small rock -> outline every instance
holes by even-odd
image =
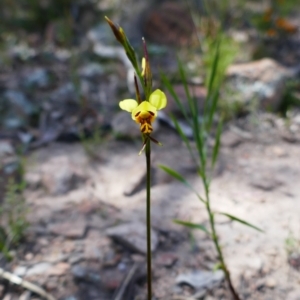
[[[230,91],[230,101],[235,101],[241,103],[250,110],[253,106],[267,109],[276,110],[280,107],[284,92],[285,92],[285,84],[289,78],[291,78],[295,75],[293,71],[283,66],[271,59],[266,58],[257,61],[230,66],[227,71],[227,87]]]
[[[140,165],[139,163],[132,165],[132,168],[128,169],[128,182],[125,192],[124,190],[124,195],[127,196],[131,196],[144,188],[145,184],[146,176],[147,175],[145,166],[144,164]]]
[[[27,267],[23,266],[17,266],[14,270],[14,271],[13,273],[18,276],[22,277],[26,274],[27,270]]]
[[[41,180],[42,184],[49,193],[54,196],[63,195],[77,188],[78,185],[85,180],[83,174],[80,170],[76,170],[74,166],[73,167],[71,163],[66,156],[57,156],[59,157],[54,157],[41,166]]]
[[[286,151],[280,147],[276,146],[274,146],[272,147],[270,153],[271,151],[270,155],[274,156],[274,155],[281,158],[282,157],[287,157],[288,155]]]
[[[105,227],[107,227],[107,220],[98,215],[92,214],[94,215],[90,215],[87,221],[90,228],[95,228],[101,230]]]
[[[84,255],[85,260],[91,260],[100,261],[102,259],[103,255],[101,250],[97,245],[91,244],[88,243],[85,248],[83,256]]]
[[[113,291],[120,287],[121,284],[124,278],[126,273],[121,271],[117,269],[107,269],[102,271],[102,283],[104,288],[108,290]]]
[[[300,289],[293,291],[288,294],[286,300],[300,300]]]
[[[27,115],[29,115],[35,112],[36,109],[35,108],[33,105],[22,92],[14,90],[9,90],[5,92],[4,97],[8,102],[11,105],[17,110],[20,110]]]
[[[280,180],[276,179],[273,175],[262,175],[255,173],[251,181],[251,185],[259,189],[261,189],[265,191],[271,191],[275,189],[279,186],[283,184]]]
[[[41,186],[42,182],[42,179],[41,174],[33,172],[26,172],[25,176],[25,180],[27,184],[26,187],[27,187],[33,190],[37,189]]]
[[[45,282],[45,286],[47,290],[48,291],[52,291],[56,290],[59,283],[58,280],[59,282],[59,278],[57,277],[51,276],[53,277],[47,278],[46,284]]]
[[[3,294],[5,287],[4,285],[0,284],[0,296],[3,297],[4,295]]]
[[[87,225],[85,221],[83,220],[77,219],[79,220],[74,220],[62,223],[51,224],[48,226],[48,230],[52,233],[58,235],[64,236],[68,238],[80,239],[81,237],[82,239],[85,234]]]
[[[17,44],[19,45],[15,45],[11,50],[11,54],[15,57],[20,58],[20,59],[25,61],[29,59],[33,58],[37,55],[37,51],[34,48],[30,47],[26,44]]]
[[[79,280],[83,280],[94,283],[99,284],[100,280],[100,275],[96,272],[80,265],[75,265],[77,266],[72,267],[71,272],[75,279]]]
[[[122,257],[121,254],[117,254],[113,249],[109,249],[111,250],[107,252],[103,258],[103,262],[102,262],[104,267],[113,267],[117,265],[120,261]]]
[[[231,131],[227,131],[223,133],[221,137],[221,145],[226,147],[230,147],[232,148],[237,146],[242,143],[242,138],[233,132]]]
[[[75,245],[74,241],[65,241],[63,245],[62,246],[62,252],[65,253],[69,254],[70,253],[74,251],[75,249]]]
[[[32,260],[34,256],[33,253],[29,252],[27,254],[26,252],[25,259],[28,261]]]
[[[66,166],[62,166],[62,167],[56,170],[56,172],[47,173],[43,174],[42,178],[42,182],[43,184],[51,195],[63,195],[67,193],[73,189],[74,187],[74,174],[70,168]]]
[[[76,98],[77,100],[76,94],[76,90],[74,86],[70,81],[52,92],[50,96],[50,100],[57,103],[57,102],[61,103],[68,102],[66,101],[74,102]]]
[[[15,90],[8,90],[3,94],[3,98],[1,99],[2,105],[2,109],[4,113],[1,117],[1,122],[6,128],[11,129],[15,129],[28,124],[31,115],[36,112],[36,108],[27,98],[22,92]]]
[[[71,265],[65,262],[60,262],[52,267],[47,273],[51,276],[61,276],[65,274],[69,271]]]
[[[84,260],[84,255],[80,253],[77,253],[73,255],[68,259],[68,262],[72,265],[76,264],[83,260]]]
[[[0,159],[6,156],[8,156],[15,155],[15,151],[12,145],[9,141],[2,140],[1,142],[0,140]]]
[[[188,285],[192,287],[197,291],[204,289],[210,289],[217,286],[221,283],[224,278],[224,272],[220,270],[219,270],[215,272],[205,271],[197,271],[185,274],[180,274],[176,279],[176,284],[180,285],[184,285],[184,284]]]
[[[74,296],[69,296],[63,299],[64,300],[77,300],[79,299]]]
[[[95,43],[99,42],[102,43],[112,44],[113,42],[112,38],[111,33],[105,24],[102,23],[90,29],[87,34],[87,38],[92,42]],[[104,1],[101,1],[101,5],[102,3]],[[109,0],[108,2],[110,2]],[[99,4],[100,6],[100,3]]]
[[[164,252],[166,253],[162,253],[158,254],[158,255],[155,260],[156,265],[160,266],[169,267],[170,267],[177,261],[178,257],[175,253],[169,252]]]
[[[44,261],[52,263],[56,263],[60,262],[65,261],[68,259],[68,255],[66,254],[64,254],[59,251],[54,251],[56,252],[50,253],[44,256]]]
[[[79,71],[80,76],[92,79],[103,74],[104,73],[104,69],[101,64],[95,63],[89,63],[89,64],[82,67]]]
[[[132,222],[130,223],[123,224],[113,227],[106,229],[106,234],[117,242],[121,244],[126,247],[130,248],[131,250],[136,251],[145,255],[147,251],[146,236],[146,227],[144,223],[136,222]],[[152,228],[151,233],[151,249],[153,252],[157,248],[158,242],[158,237],[156,232]]]
[[[274,289],[276,287],[277,283],[277,281],[273,278],[267,278],[265,281],[265,285],[267,288]]]
[[[145,261],[145,257],[143,255],[137,254],[133,254],[132,253],[131,258],[134,262],[139,262],[137,263],[143,262]]]
[[[48,86],[50,81],[49,78],[49,76],[47,70],[40,68],[38,68],[34,70],[25,75],[22,83],[24,87],[29,88],[37,87],[38,88],[44,88]]]
[[[52,268],[52,264],[51,264],[47,262],[40,262],[35,265],[28,270],[26,275],[28,276],[32,276],[36,275],[45,274]]]

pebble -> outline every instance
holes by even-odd
[[[80,280],[84,280],[90,282],[97,283],[97,285],[100,281],[100,275],[96,272],[80,265],[76,265],[72,267],[71,272],[75,279]]]
[[[157,257],[155,259],[155,264],[158,266],[170,267],[178,260],[178,256],[174,253],[170,252],[166,252],[164,253],[159,253]]]
[[[55,265],[47,272],[49,276],[61,276],[67,273],[68,272],[70,268],[70,264],[65,262],[61,262]]]
[[[220,270],[214,272],[208,271],[196,271],[189,273],[183,274],[179,274],[176,279],[176,284],[181,285],[188,285],[192,287],[197,291],[204,289],[209,289],[219,285],[224,278],[224,272]]]
[[[50,224],[48,227],[48,231],[53,234],[60,235],[69,238],[78,239],[82,238],[85,234],[87,225],[85,221],[81,219],[75,219],[74,220],[66,221],[68,222]]]
[[[28,276],[38,275],[47,273],[52,267],[52,264],[47,262],[41,262],[36,264],[29,269],[26,274]]]
[[[146,227],[144,223],[136,222],[127,223],[108,228],[106,231],[106,234],[117,242],[130,249],[139,253],[145,254],[147,253],[146,236]],[[151,228],[151,250],[154,252],[158,245],[158,236],[156,232]]]

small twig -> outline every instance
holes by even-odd
[[[35,293],[42,297],[43,297],[48,300],[56,300],[56,299],[40,287],[28,281],[24,280],[20,277],[13,274],[4,270],[5,269],[0,268],[0,277],[1,277],[17,285],[19,285],[26,289]]]
[[[128,286],[131,281],[137,270],[138,264],[134,264],[130,270],[129,271],[126,277],[118,291],[115,297],[114,296],[114,300],[120,300],[124,299],[123,297],[126,290]]]

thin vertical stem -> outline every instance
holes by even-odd
[[[147,238],[147,278],[148,300],[152,300],[152,269],[151,262],[152,258],[151,253],[151,205],[150,200],[151,200],[150,196],[151,184],[151,143],[150,139],[147,139],[145,152],[146,158],[147,175],[146,180],[147,181],[146,186],[147,190],[146,199],[146,216]]]
[[[219,242],[215,226],[214,215],[212,211],[211,212],[209,193],[209,186],[207,182],[206,177],[203,178],[205,188],[206,200],[206,208],[209,215],[210,227],[211,227],[212,237],[215,247],[217,251],[221,267],[225,274],[225,278],[229,287],[229,289],[231,293],[234,300],[240,300],[240,298],[235,289],[232,283],[229,271],[228,271],[224,258]]]

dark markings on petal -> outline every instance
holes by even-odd
[[[135,116],[136,117],[138,117],[141,112],[140,111],[136,113]]]
[[[152,116],[153,116],[155,115],[156,114],[151,111],[148,111],[148,113]]]

